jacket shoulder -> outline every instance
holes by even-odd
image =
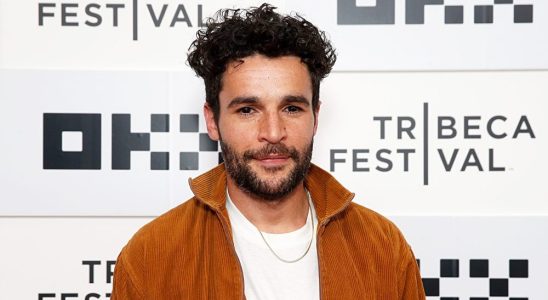
[[[397,226],[390,220],[388,218],[373,210],[356,203],[351,202],[349,206],[344,213],[345,213],[347,218],[361,225],[360,227],[364,229],[368,229],[377,230],[388,233],[394,230],[398,230]]]
[[[374,291],[368,290],[368,294],[389,295],[389,299],[424,299],[424,293],[416,261],[411,248],[396,225],[381,214],[352,202],[348,207],[333,218],[331,223],[326,226],[325,232],[330,239],[329,243],[324,242],[323,247],[337,263],[332,266],[334,270],[341,265],[354,266],[355,274],[350,275],[361,280],[364,285],[377,287]],[[367,283],[372,277],[374,282]]]
[[[180,266],[188,265],[187,258],[196,253],[196,239],[200,239],[203,226],[196,226],[196,224],[203,224],[210,220],[209,216],[212,212],[203,204],[195,198],[191,199],[166,212],[145,225],[137,231],[124,247],[118,256],[115,269],[113,292],[122,294],[120,286],[132,286],[136,294],[146,295],[148,281],[145,277],[159,278],[165,275],[166,270],[170,270],[173,264]]]
[[[350,238],[369,244],[378,245],[380,249],[390,249],[398,257],[406,257],[411,253],[411,249],[399,228],[394,223],[384,216],[370,209],[355,203],[351,203],[348,208],[339,215],[342,231]]]
[[[192,225],[199,219],[210,213],[207,207],[195,198],[191,198],[185,202],[169,210],[146,224],[137,231],[129,241],[124,249],[140,246],[151,246],[163,242],[163,240],[176,238],[178,236],[182,237],[193,229]]]

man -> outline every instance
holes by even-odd
[[[115,270],[112,299],[398,299],[426,299],[414,255],[398,229],[382,216],[351,202],[353,195],[325,171],[310,163],[320,109],[319,82],[330,72],[336,57],[333,49],[323,33],[310,23],[299,16],[280,16],[267,4],[249,10],[224,10],[208,21],[206,29],[199,32],[188,58],[191,67],[204,79],[206,90],[205,116],[209,137],[220,142],[225,163],[190,181],[194,197],[143,227],[129,242],[119,255]]]

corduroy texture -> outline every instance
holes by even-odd
[[[243,275],[233,244],[230,224],[225,205],[226,175],[223,164],[191,181],[190,185],[195,197],[157,218],[139,230],[123,249],[118,258],[115,270],[111,300],[136,299],[244,299]],[[305,182],[314,203],[319,222],[317,244],[320,273],[320,299],[399,299],[412,300],[425,298],[418,268],[412,251],[395,225],[375,212],[351,202],[354,195],[337,182],[330,174],[313,164]]]

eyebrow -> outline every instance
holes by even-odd
[[[304,105],[308,107],[309,105],[310,107],[310,102],[306,97],[299,95],[288,95],[283,98],[283,101],[286,103],[296,103]]]
[[[232,99],[228,105],[228,109],[229,108],[243,104],[255,104],[259,102],[259,99],[256,97],[237,97],[233,99]],[[296,103],[301,104],[306,106],[310,106],[310,102],[306,97],[298,95],[288,95],[283,97],[283,102],[284,104],[291,103]]]
[[[258,98],[256,97],[237,97],[233,99],[232,99],[228,105],[228,108],[243,104],[253,104],[258,102]]]

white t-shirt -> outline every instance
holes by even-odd
[[[243,270],[246,299],[251,300],[259,299],[261,300],[288,299],[319,300],[319,281],[318,262],[316,244],[316,231],[318,222],[313,208],[311,217],[308,213],[306,225],[292,232],[280,234],[263,233],[263,235],[277,255],[286,260],[293,260],[301,256],[305,251],[313,234],[313,239],[309,252],[299,261],[292,263],[282,262],[269,250],[256,227],[242,214],[230,199],[227,192],[227,201],[226,206],[231,223],[235,248]],[[312,228],[312,219],[314,219],[314,228]]]

